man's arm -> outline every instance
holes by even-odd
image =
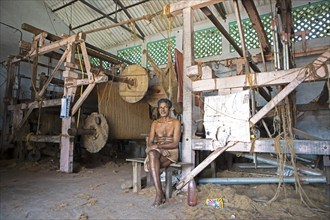
[[[146,152],[147,154],[150,150],[151,149],[156,149],[157,147],[158,146],[154,144],[155,134],[156,121],[153,121],[151,125],[151,126],[148,139]]]

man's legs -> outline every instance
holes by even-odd
[[[166,167],[170,165],[171,161],[170,161],[165,157],[162,156],[159,152],[155,150],[151,150],[148,154],[149,158],[149,172],[151,173],[155,187],[156,191],[156,195],[155,200],[153,204],[153,206],[158,206],[165,202],[165,199],[160,179],[160,168]]]

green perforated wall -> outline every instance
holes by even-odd
[[[118,56],[126,60],[136,64],[140,64],[141,66],[142,58],[142,46],[140,45],[136,46],[123,49],[117,51],[117,56]]]
[[[246,46],[248,50],[251,49],[258,48],[260,47],[258,37],[256,32],[251,23],[250,19],[246,19],[242,20],[242,25],[244,30],[244,34]],[[260,18],[265,30],[270,43],[273,44],[272,40],[271,23],[272,18],[271,14],[267,14],[260,16]],[[237,44],[241,47],[240,39],[239,35],[238,26],[236,21],[234,21],[229,23],[229,32]],[[233,47],[231,45],[230,47],[230,52],[234,52],[235,51]]]
[[[147,51],[148,53],[156,64],[159,65],[163,65],[168,63],[168,39],[165,39],[157,41],[147,43]],[[174,61],[174,50],[176,45],[176,41],[175,37],[171,37],[170,39],[171,45],[171,52],[172,58]],[[152,65],[148,62],[147,65],[149,67]]]
[[[320,38],[330,36],[330,0],[326,0],[320,2],[312,3],[302,6],[293,8],[294,32],[308,30],[309,32],[305,39]],[[247,49],[252,49],[260,47],[258,39],[256,32],[251,23],[250,19],[243,19],[242,24],[244,31],[244,35]],[[271,25],[271,21],[272,17],[271,14],[266,14],[261,16],[260,16],[270,43],[273,45],[272,38]],[[239,46],[241,45],[240,40],[239,33],[237,25],[237,21],[229,22],[229,32]],[[301,36],[295,36],[295,41],[302,41]],[[230,45],[230,52],[235,52],[234,48]]]
[[[330,36],[330,1],[322,1],[319,2],[308,4],[300,7],[294,8],[293,12],[294,22],[294,30],[295,32],[307,30],[310,32],[306,35],[306,39],[321,38],[328,36]],[[301,36],[295,36],[295,42],[302,40]]]
[[[100,66],[100,59],[98,58],[93,57],[89,56],[90,63],[95,66]]]
[[[217,28],[213,27],[215,28],[210,28],[202,30],[196,31],[194,33],[194,54],[195,58],[200,58],[212,56],[219,55],[222,53],[222,40],[220,31]]]
[[[102,61],[102,67],[105,69],[111,70],[111,63],[110,63],[107,61]]]

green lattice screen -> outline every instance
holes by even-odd
[[[102,67],[105,69],[111,70],[111,63],[107,61],[102,61]]]
[[[294,32],[302,31],[307,30],[310,32],[306,35],[306,39],[321,38],[328,36],[330,36],[330,1],[322,1],[314,3],[294,8],[293,10],[294,24]],[[301,41],[303,37],[299,36],[295,36],[295,41]]]
[[[139,45],[137,46],[136,46],[119,50],[117,52],[117,56],[118,56],[126,60],[136,64],[140,64],[141,66],[142,58],[142,47],[143,46]]]
[[[319,2],[313,3],[298,7],[293,8],[294,32],[301,31],[305,29],[309,30],[309,33],[306,39],[319,38],[330,36],[330,1],[326,0]],[[250,19],[242,19],[242,25],[244,29],[244,33],[247,49],[260,48],[259,43],[257,35],[255,30],[252,26]],[[270,27],[272,16],[271,18],[271,14],[267,14],[260,16],[270,43],[273,45],[272,38],[271,27]],[[229,23],[229,30],[230,34],[238,45],[241,46],[237,23],[238,22],[234,21]],[[295,36],[295,41],[301,41],[301,36]],[[235,52],[234,48],[230,45],[230,52]]]
[[[106,69],[111,70],[111,63],[107,61],[103,61],[102,59],[102,61],[98,58],[90,56],[89,57],[89,58],[91,65],[98,67],[101,66],[101,61],[102,63],[102,68]]]
[[[148,53],[156,64],[159,65],[167,64],[168,62],[168,39],[164,39],[162,40],[156,41],[148,43],[147,44],[147,51]],[[174,61],[174,50],[176,45],[176,41],[175,37],[171,37],[170,39],[171,45],[171,52],[172,58]],[[147,65],[149,67],[152,65],[148,62]]]
[[[256,32],[252,25],[252,24],[249,18],[242,20],[242,26],[244,30],[245,43],[248,50],[251,49],[258,48],[260,47],[258,37]],[[271,14],[267,14],[260,16],[260,18],[266,32],[266,34],[271,45],[273,44],[272,40],[272,36],[271,25],[272,18]],[[234,21],[229,23],[229,32],[230,34],[238,45],[240,48],[241,46],[240,39],[239,35],[238,26],[236,21]],[[235,51],[233,47],[231,45],[230,47],[230,52],[234,52]]]
[[[194,54],[195,58],[200,58],[212,56],[219,55],[222,53],[222,42],[221,35],[220,31],[216,28],[207,28],[209,29],[200,30],[195,32],[194,35]]]
[[[100,66],[101,63],[99,58],[97,58],[89,56],[90,63],[95,66]]]

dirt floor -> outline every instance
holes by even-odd
[[[151,207],[154,197],[154,190],[152,186],[144,188],[138,193],[133,193],[132,189],[122,188],[131,181],[132,173],[132,165],[123,161],[110,161],[97,164],[80,166],[75,173],[69,174],[57,172],[58,163],[51,159],[44,159],[39,162],[18,162],[14,160],[6,160],[0,161],[0,194],[1,202],[0,219],[123,219],[330,219],[330,205],[329,186],[324,184],[314,185],[303,185],[304,190],[314,206],[309,208],[302,203],[292,184],[283,187],[279,197],[275,202],[267,203],[275,194],[278,184],[248,185],[233,185],[229,186],[210,184],[198,186],[198,204],[194,207],[187,206],[187,196],[185,191],[171,197],[165,204],[158,208]],[[222,177],[254,175],[247,171],[231,171],[218,172],[218,177]],[[215,208],[205,205],[205,200],[212,198],[223,198],[224,208]]]

